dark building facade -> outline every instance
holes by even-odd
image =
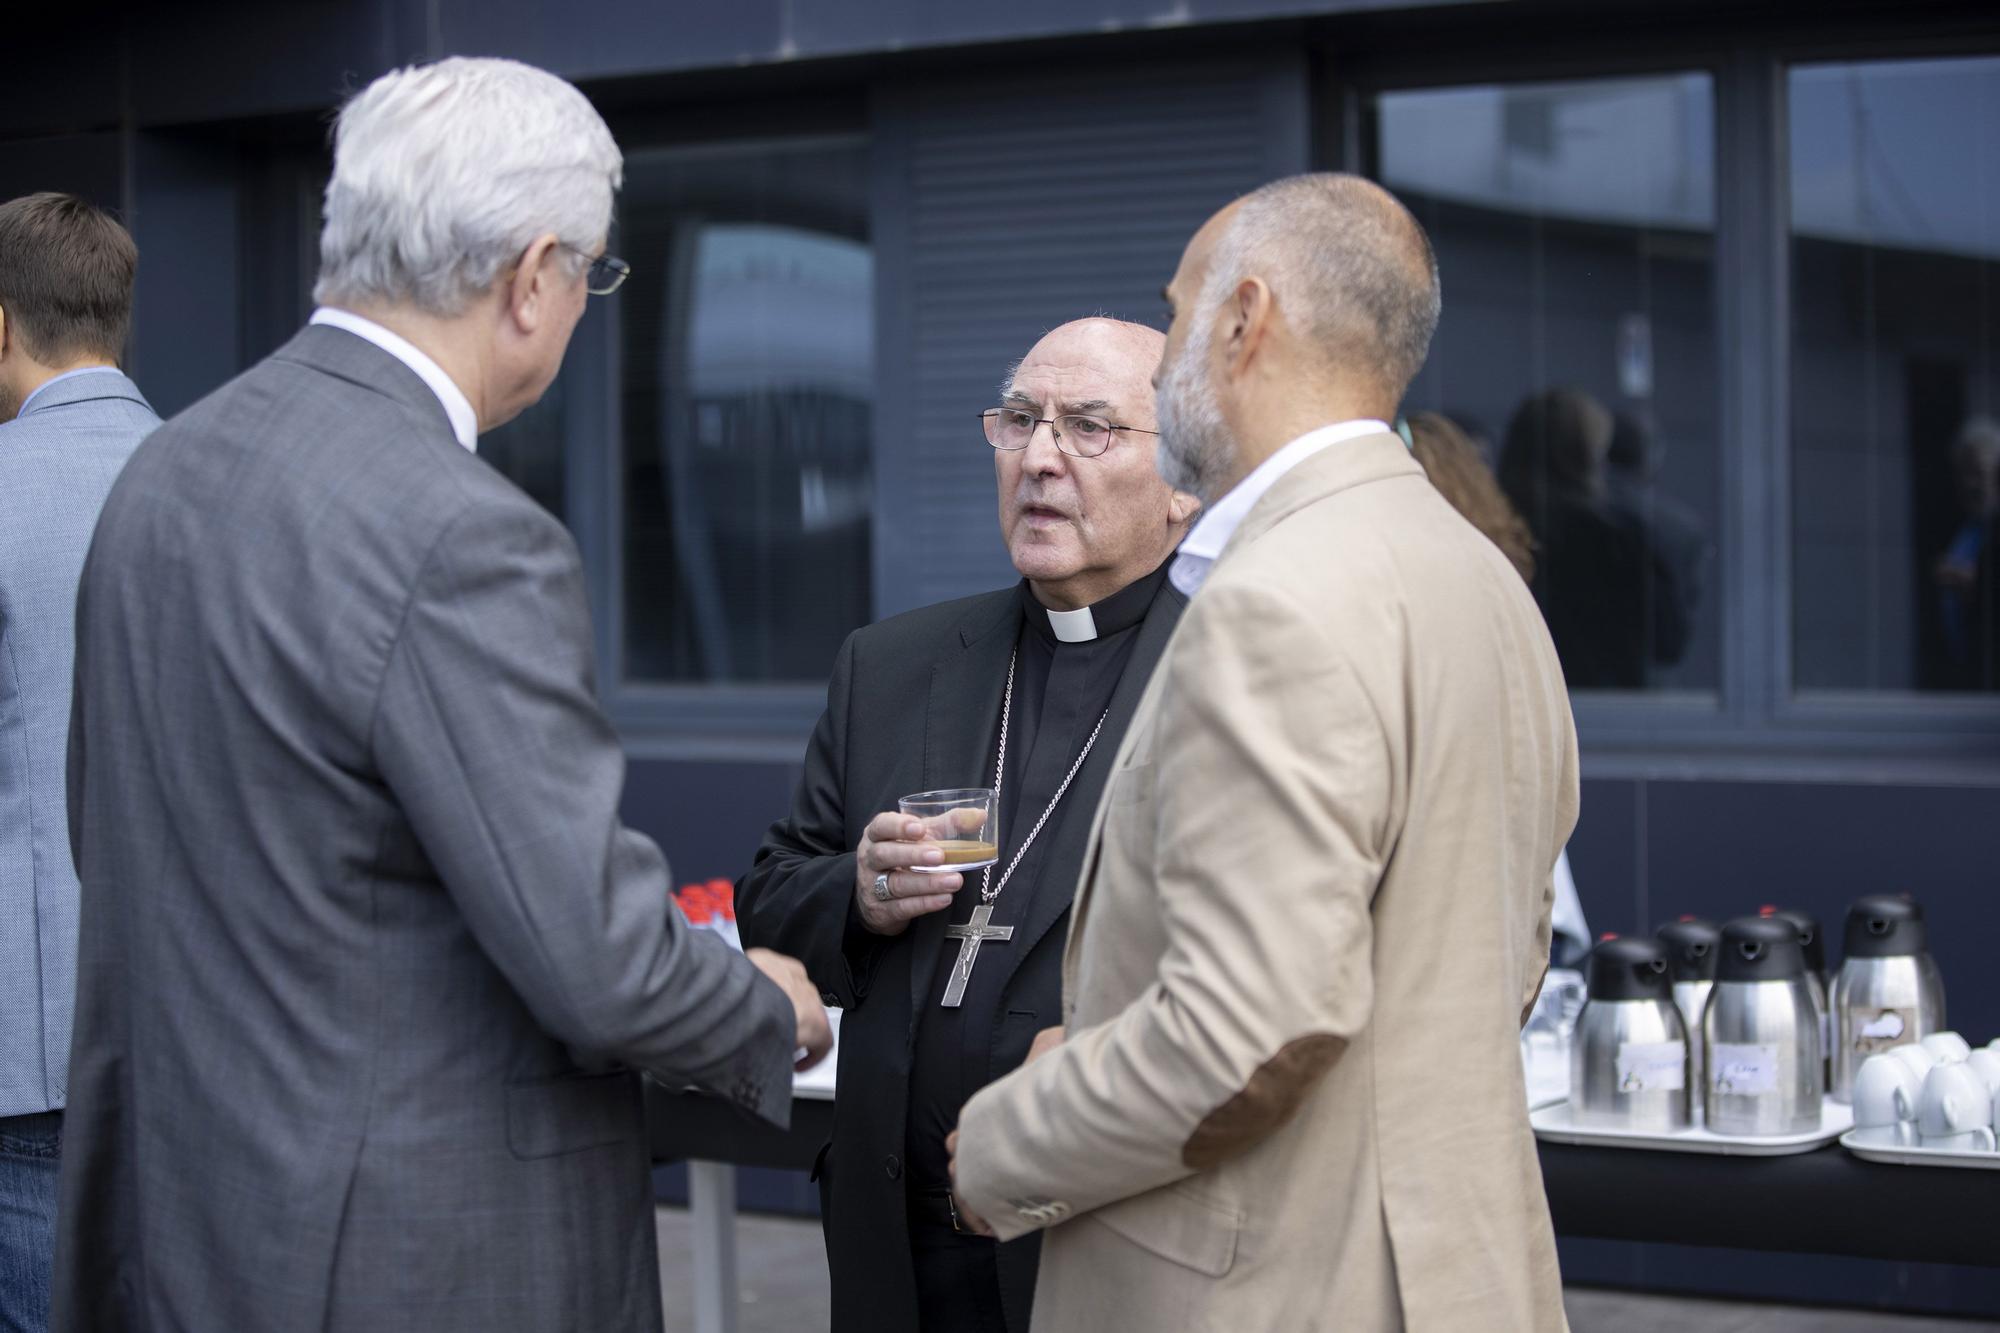
[[[576,80],[601,107],[628,155],[613,249],[634,265],[627,288],[591,309],[551,396],[481,450],[572,527],[591,571],[601,692],[629,745],[628,820],[659,838],[685,881],[736,876],[787,797],[841,637],[870,619],[1012,581],[995,523],[989,452],[974,421],[1005,369],[1048,326],[1094,310],[1155,322],[1182,243],[1216,206],[1274,176],[1320,167],[1364,171],[1396,189],[1432,230],[1447,308],[1432,359],[1405,406],[1450,412],[1483,442],[1540,539],[1538,588],[1575,683],[1586,790],[1571,857],[1593,929],[1634,932],[1685,911],[1726,918],[1771,903],[1811,910],[1833,931],[1854,896],[1908,890],[1926,904],[1956,1026],[1980,1041],[1999,1034],[2000,590],[2000,18],[1987,3],[1475,3],[1417,7],[1380,0],[750,0],[720,6],[625,0],[397,0],[82,6],[18,32],[0,124],[0,195],[68,188],[121,211],[142,249],[131,371],[164,414],[182,408],[281,342],[309,311],[330,110],[383,69],[448,54],[513,55]],[[2000,1309],[1991,1274],[1564,1241],[1571,1277],[1925,1306]],[[767,1202],[806,1201],[805,1191],[766,1181]]]

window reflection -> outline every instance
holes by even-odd
[[[1995,353],[2000,296],[2000,57],[1799,68],[1790,74],[1794,679],[1798,689],[1989,691],[2000,687],[2000,561],[1996,557],[1996,469],[2000,469],[2000,353]]]
[[[1385,95],[1376,102],[1377,173],[1421,218],[1437,248],[1445,309],[1428,364],[1404,404],[1449,415],[1479,444],[1537,542],[1535,590],[1573,689],[1714,690],[1719,676],[1719,613],[1712,591],[1720,499],[1712,245],[1715,205],[1712,90],[1706,75],[1443,89]]]
[[[620,295],[624,368],[624,668],[629,679],[698,682],[821,681],[846,633],[869,618],[874,265],[866,237],[866,160],[862,145],[846,141],[636,154],[628,159],[622,240],[635,272]]]

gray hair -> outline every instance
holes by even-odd
[[[1202,308],[1213,311],[1245,277],[1261,277],[1272,289],[1280,316],[1299,334],[1321,347],[1332,364],[1368,373],[1399,398],[1425,361],[1442,310],[1437,264],[1428,238],[1415,218],[1385,190],[1359,177],[1335,173],[1313,173],[1279,179],[1246,196],[1218,240],[1202,295]]]
[[[334,134],[334,170],[326,190],[316,302],[406,304],[445,318],[462,313],[539,236],[552,233],[568,246],[587,251],[602,243],[609,230],[614,192],[622,182],[622,156],[606,125],[582,93],[555,75],[515,61],[453,57],[427,66],[398,69],[378,78],[342,108]],[[572,270],[580,271],[586,260],[572,255]]]

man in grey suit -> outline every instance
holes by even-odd
[[[562,526],[475,456],[476,436],[531,404],[553,379],[588,292],[609,293],[625,269],[602,254],[622,158],[584,96],[554,76],[507,61],[456,59],[383,76],[346,107],[337,127],[314,322],[277,353],[160,428],[111,493],[82,578],[69,784],[83,903],[77,1020],[54,1295],[60,1329],[626,1330],[660,1327],[658,1264],[637,1067],[705,1088],[774,1123],[787,1120],[795,1050],[815,1062],[831,1044],[816,993],[795,961],[742,954],[678,916],[659,849],[619,823],[622,753],[595,701],[580,558]]]
[[[75,970],[77,887],[66,830],[64,768],[71,691],[75,593],[90,536],[106,495],[135,446],[160,423],[136,387],[117,367],[129,323],[137,250],[122,225],[73,195],[37,194],[0,204],[0,1330],[39,1330],[46,1326]]]

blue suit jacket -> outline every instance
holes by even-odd
[[[75,600],[80,573],[103,501],[127,459],[159,420],[133,383],[120,372],[92,372],[45,385],[15,420],[0,425],[0,1118],[61,1108],[65,1103],[75,981],[78,887],[68,839],[65,790],[66,745],[71,699]]]

